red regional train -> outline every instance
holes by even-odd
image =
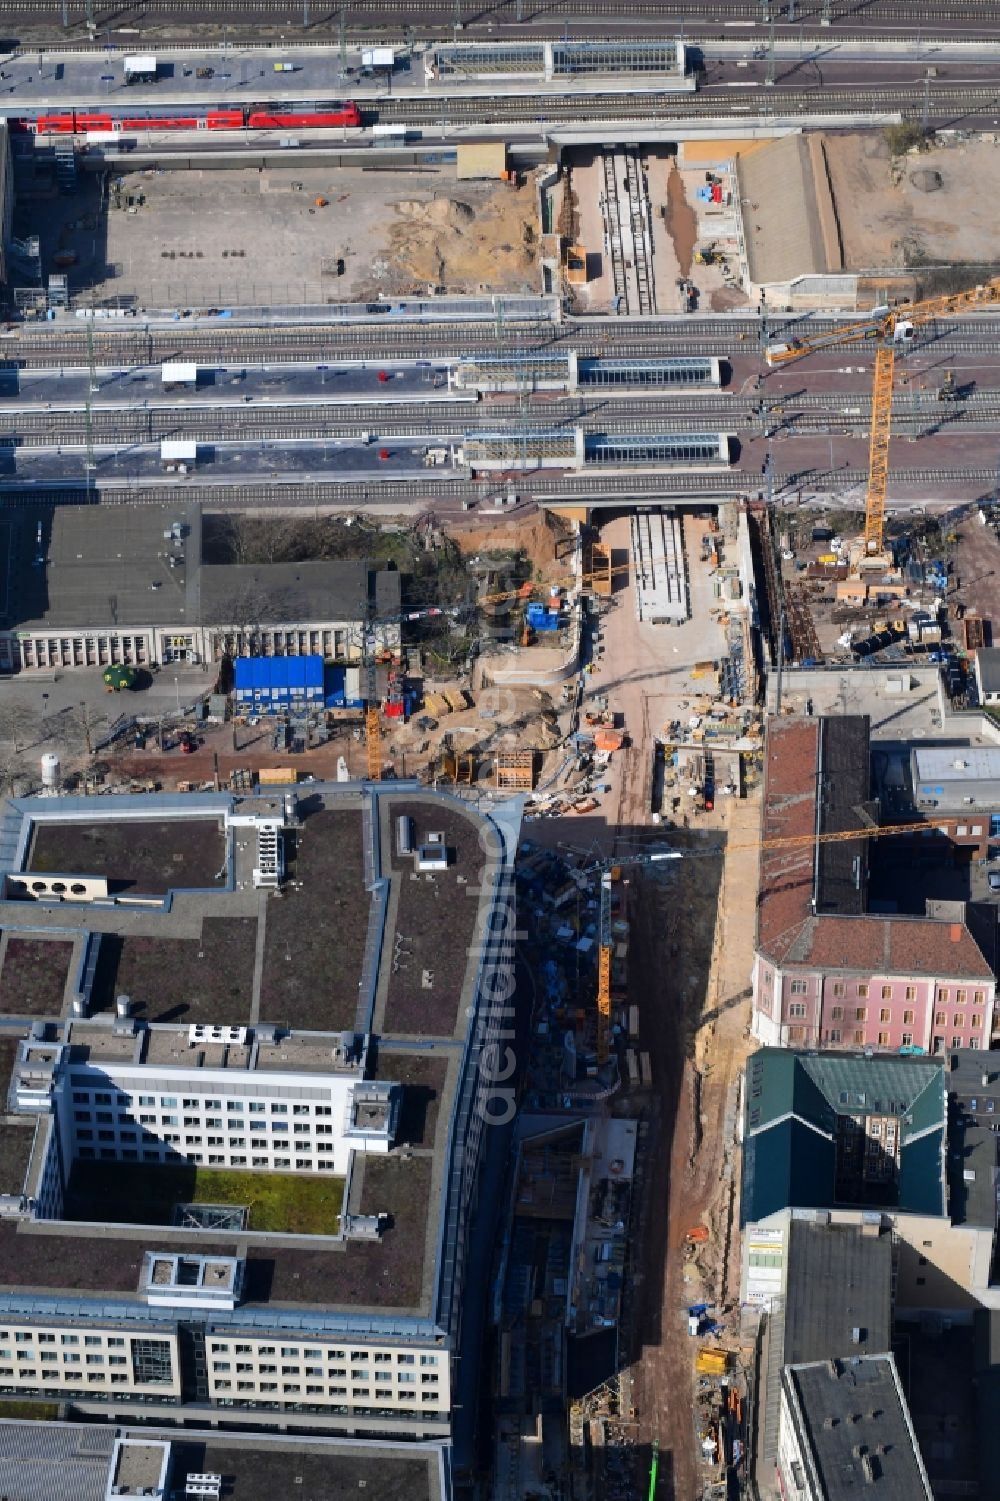
[[[147,130],[181,130],[292,129],[336,127],[340,126],[359,127],[362,123],[360,111],[354,102],[288,107],[272,105],[252,105],[244,108],[212,110],[201,113],[179,115],[150,113],[142,115],[125,115],[83,110],[68,111],[11,121],[18,128],[40,135],[56,135]]]

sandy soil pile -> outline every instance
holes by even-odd
[[[569,551],[571,527],[558,517],[544,513],[529,517],[511,518],[488,526],[454,529],[454,540],[466,555],[496,550],[522,549],[535,570],[546,579],[563,578],[572,571]]]
[[[472,183],[463,195],[401,200],[394,204],[396,220],[389,228],[387,247],[373,269],[379,290],[405,293],[425,291],[428,286],[441,287],[452,293],[475,293],[486,287],[490,291],[535,291],[537,246],[534,193],[529,187],[517,189],[507,184],[483,187]]]

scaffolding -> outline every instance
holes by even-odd
[[[452,387],[457,390],[477,389],[483,391],[521,390],[525,385],[529,390],[548,389],[566,389],[570,378],[570,362],[567,355],[524,354],[463,357],[455,366],[452,373]]]
[[[473,45],[445,45],[435,48],[434,61],[437,74],[440,78],[478,78],[504,76],[545,76],[545,43],[524,42],[477,46]]]
[[[495,784],[497,789],[510,792],[529,792],[533,790],[535,773],[535,753],[531,750],[497,752],[496,756],[495,773]]]
[[[784,611],[782,583],[776,560],[776,551],[769,510],[763,507],[749,509],[747,515],[752,555],[757,573],[764,578],[764,598],[761,602],[761,627],[771,669],[776,668],[783,657]]]
[[[819,663],[823,659],[806,587],[798,583],[790,582],[785,585],[784,593],[787,623],[792,659],[800,664],[807,662]]]
[[[551,46],[553,77],[615,74],[655,74],[683,77],[686,70],[685,48],[682,43],[664,39],[660,41],[555,42]]]
[[[583,436],[578,428],[558,431],[538,431],[479,433],[464,435],[461,453],[462,462],[470,468],[485,469],[512,469],[521,470],[540,467],[577,467],[583,445]]]
[[[610,544],[596,540],[589,544],[585,558],[585,577],[589,578],[591,587],[595,595],[603,597],[610,597],[613,591],[612,576],[611,551]]]

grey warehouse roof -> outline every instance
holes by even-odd
[[[179,503],[106,507],[34,506],[0,513],[0,629],[96,629],[113,627],[265,624],[269,621],[363,620],[369,587],[369,564],[361,559],[254,565],[203,564],[201,512],[197,504]],[[375,575],[375,608],[380,616],[399,612],[400,575],[381,568]],[[181,541],[164,536],[180,522]],[[253,622],[246,607],[253,602]]]
[[[977,780],[1000,780],[1000,747],[942,746],[921,745],[911,749],[911,761],[914,783],[932,780],[938,782]]]
[[[914,800],[919,807],[934,808],[973,815],[976,809],[987,809],[1000,804],[1000,747],[920,747],[911,749],[911,776]]]
[[[818,1482],[810,1491],[828,1501],[852,1501],[869,1491],[883,1501],[931,1501],[932,1494],[892,1356],[888,1353],[841,1361],[789,1366],[782,1375],[785,1392],[791,1406],[798,1409],[807,1462]]]

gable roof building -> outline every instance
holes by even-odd
[[[839,1205],[943,1216],[947,1211],[945,1187],[945,1144],[947,1113],[943,1063],[929,1059],[837,1054],[807,1055],[767,1047],[752,1055],[747,1064],[741,1211],[744,1225],[789,1208],[830,1208]]]
[[[950,1046],[988,1047],[992,1036],[995,974],[963,915],[957,920],[868,912],[869,829],[878,825],[878,806],[869,796],[869,722],[864,716],[792,717],[773,723],[768,732],[756,947],[753,976],[753,1025],[755,1037],[768,1045],[942,1052]],[[849,834],[856,830],[859,837],[815,843],[812,835]],[[800,844],[767,843],[801,839]],[[956,1014],[954,1001],[966,1009]]]

